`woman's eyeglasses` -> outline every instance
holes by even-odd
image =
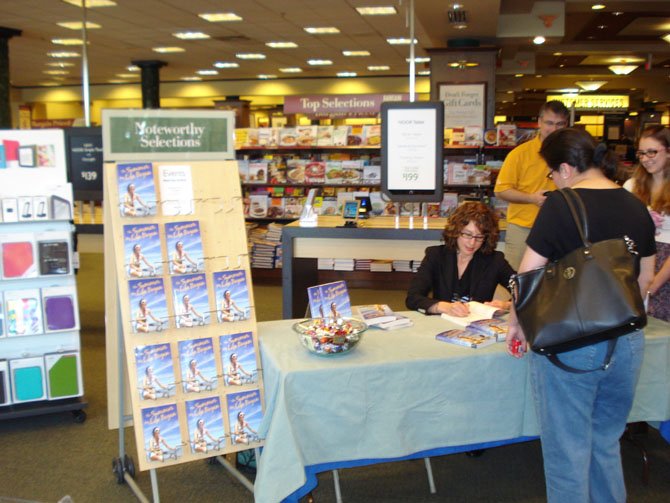
[[[652,159],[657,155],[659,151],[654,149],[650,149],[645,151],[643,150],[638,150],[636,153],[637,158],[641,158],[645,156],[650,159]]]
[[[473,240],[476,242],[483,242],[486,237],[485,235],[474,235],[467,232],[459,232],[461,238],[468,240]]]

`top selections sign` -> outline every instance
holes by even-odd
[[[387,101],[409,101],[409,95],[401,93],[394,94],[366,94],[344,95],[320,95],[298,96],[285,96],[283,109],[285,114],[302,114],[314,117],[348,117],[375,116],[380,113],[381,103]]]
[[[234,159],[234,112],[228,111],[123,110],[103,110],[103,139],[104,157],[106,161],[145,160],[175,160],[179,159],[200,160]]]

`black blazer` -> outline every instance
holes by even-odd
[[[450,250],[444,245],[427,247],[420,267],[410,285],[406,299],[406,305],[409,309],[427,313],[430,306],[440,301],[452,302],[455,284],[457,280],[457,255],[455,250]],[[495,251],[487,256],[479,252],[475,253],[470,264],[471,270],[470,300],[484,302],[492,300],[497,285],[501,285],[507,288],[510,277],[515,272],[506,260],[501,252]],[[432,297],[427,296],[432,292]]]

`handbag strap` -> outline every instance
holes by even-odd
[[[588,224],[586,216],[586,209],[582,200],[578,193],[573,188],[565,188],[558,191],[563,197],[571,213],[584,247],[589,247],[591,244],[588,236],[589,232]]]
[[[593,372],[599,370],[607,370],[610,364],[618,339],[617,337],[608,340],[608,348],[602,365],[596,368],[590,369],[578,369],[565,364],[558,359],[558,354],[546,355],[550,362],[563,370],[571,373],[582,374]]]

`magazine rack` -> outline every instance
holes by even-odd
[[[251,281],[241,194],[236,161],[192,161],[164,162],[148,163],[154,176],[156,195],[156,214],[125,218],[119,209],[122,199],[118,176],[120,162],[107,162],[104,167],[105,193],[105,269],[107,354],[110,427],[119,427],[119,457],[113,460],[113,471],[119,483],[127,482],[140,501],[148,501],[135,482],[136,463],[125,451],[125,426],[133,423],[138,455],[138,469],[150,471],[153,501],[159,501],[156,468],[205,459],[218,461],[251,492],[254,486],[225,459],[224,455],[254,448],[257,452],[263,441],[249,434],[246,443],[237,441],[234,417],[250,410],[238,404],[256,401],[259,415],[264,401]],[[161,252],[160,276],[145,278],[148,282],[162,279],[164,299],[167,307],[166,324],[161,323],[145,332],[137,330],[136,306],[131,304],[134,293],[132,280],[128,278],[128,254],[129,226],[152,226],[157,229]],[[174,275],[169,267],[170,256],[166,247],[171,238],[167,233],[171,225],[197,223],[204,256],[197,266],[199,273]],[[160,175],[162,167],[188,166],[192,184],[192,213],[165,215],[165,204],[171,202],[161,198]],[[181,281],[199,275],[200,292],[206,298],[197,310],[203,317],[205,323],[177,329],[178,306],[176,299]],[[146,399],[140,389],[146,362],[142,359],[146,348],[160,348],[151,354],[168,353],[165,367],[172,370],[172,381],[162,381],[168,390]],[[232,385],[226,375],[227,355],[239,346],[240,355],[245,347],[255,366],[255,382]],[[224,281],[233,278],[239,285],[244,278],[248,305],[238,305],[245,314],[228,323],[221,314]],[[187,363],[194,347],[208,347],[209,367],[208,383],[194,392],[188,388]],[[205,416],[208,428],[218,439],[199,453],[194,447],[194,427],[199,411],[214,409],[214,416]],[[158,461],[150,452],[153,424],[159,425],[168,440]],[[178,432],[169,441],[167,427]],[[158,369],[158,360],[149,360],[154,363]]]

